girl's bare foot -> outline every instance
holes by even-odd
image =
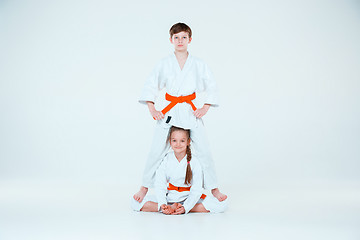
[[[170,206],[163,204],[161,207],[163,213],[167,215],[171,214],[172,210],[170,207]]]
[[[198,203],[200,204],[196,204],[190,211],[191,212],[210,212],[210,211],[206,209],[202,203]]]
[[[141,202],[143,201],[141,200],[143,200],[145,196],[148,191],[148,188],[141,186],[140,190],[135,194],[134,195],[133,197],[136,201]]]
[[[212,189],[211,191],[214,197],[217,198],[220,202],[225,200],[226,198],[227,200],[227,195],[224,194],[220,192],[218,188],[214,188],[216,189]]]
[[[171,205],[163,205],[161,206],[162,210],[163,213],[168,215],[173,214],[178,206],[178,203],[175,203]]]
[[[177,203],[175,210],[172,214],[175,215],[181,214],[185,213],[185,210],[183,206],[181,205],[183,204]]]
[[[171,205],[170,206],[173,211],[173,212],[178,208],[179,204],[180,203],[174,203]]]
[[[158,204],[155,202],[147,201],[149,202],[146,202],[140,210],[140,211],[147,212],[157,212],[158,210]]]

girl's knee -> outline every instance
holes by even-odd
[[[226,198],[225,200],[220,202],[219,200],[219,206],[218,208],[219,212],[225,212],[227,210],[228,206],[228,203]]]
[[[141,207],[142,207],[142,203],[140,203],[134,199],[132,197],[131,202],[131,208],[135,211],[140,211]]]
[[[221,213],[226,211],[228,207],[228,203],[227,199],[223,201],[219,201],[217,198],[209,196],[209,197],[210,198],[203,202],[206,209],[210,211],[212,213]]]
[[[146,195],[142,201],[143,202],[140,202],[136,201],[133,197],[131,200],[131,208],[135,211],[143,211],[141,210],[145,204],[150,205],[146,203],[151,202],[152,202],[156,204],[157,206],[157,201],[155,196],[153,195]]]

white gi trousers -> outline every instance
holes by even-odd
[[[205,189],[212,189],[217,188],[217,181],[214,164],[206,134],[204,125],[202,120],[200,118],[196,127],[190,129],[191,147],[192,152],[193,156],[196,156],[200,163],[203,171],[203,181]],[[154,133],[154,137],[152,143],[151,149],[147,159],[144,171],[143,176],[142,186],[149,188],[153,188],[154,184],[156,171],[158,168],[161,162],[170,149],[170,145],[168,140],[168,136],[171,125],[167,124],[162,121],[157,121]]]
[[[198,203],[196,204],[202,203],[204,206],[206,210],[210,211],[210,213],[221,213],[225,211],[228,207],[228,204],[227,199],[221,202],[216,198],[212,196],[206,196],[206,198],[204,199],[199,199]],[[131,201],[131,208],[135,211],[139,211],[143,207],[145,203],[149,201],[157,203],[157,199],[156,196],[152,195],[146,195],[141,203],[138,202],[132,198]],[[183,201],[182,202],[178,202],[182,204],[185,202]],[[171,204],[173,203],[169,203],[167,204]]]

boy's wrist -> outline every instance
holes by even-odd
[[[147,101],[148,108],[149,107],[153,107],[154,106],[154,102]]]
[[[153,102],[149,102],[148,100],[147,104],[150,111],[151,112],[153,112],[155,109],[154,103]]]
[[[204,104],[202,108],[206,110],[208,110],[209,109],[211,105],[209,104]]]

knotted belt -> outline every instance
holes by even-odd
[[[178,97],[172,96],[167,93],[166,92],[165,99],[171,102],[168,106],[167,106],[161,111],[164,115],[170,110],[178,103],[182,103],[185,102],[191,105],[191,106],[194,111],[197,109],[193,103],[192,102],[196,97],[195,91],[193,94],[185,96],[180,96]]]
[[[174,190],[180,192],[186,191],[190,191],[190,188],[192,187],[179,187],[175,186],[170,183],[169,184],[169,185],[167,189],[168,190]],[[205,193],[204,195],[203,193],[200,198],[203,199],[207,198],[206,197]]]

